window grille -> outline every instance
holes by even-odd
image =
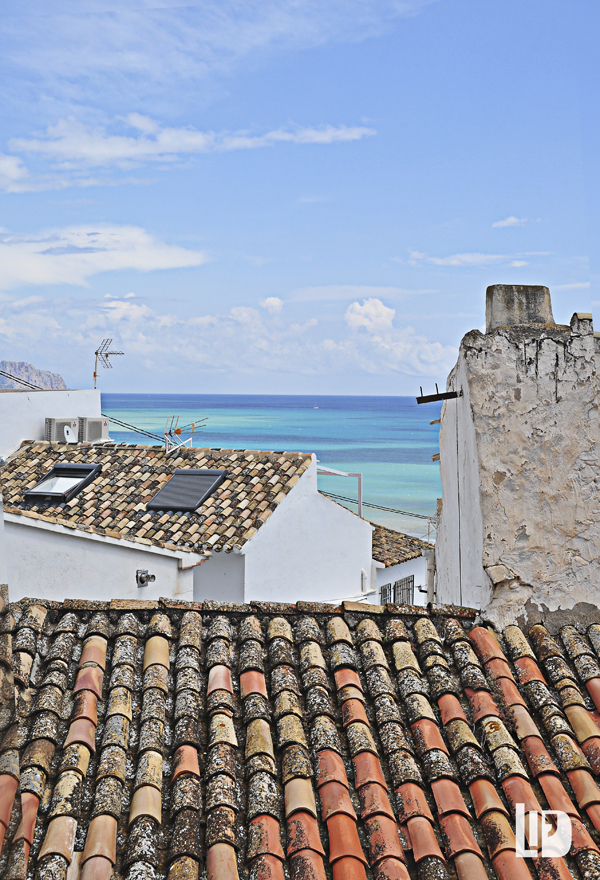
[[[414,604],[414,575],[412,575],[399,580],[394,583],[394,602],[397,604]]]
[[[382,585],[380,589],[380,604],[384,605],[392,602],[392,583],[387,583],[389,584]]]

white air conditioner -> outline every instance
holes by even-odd
[[[109,419],[104,417],[98,418],[91,418],[79,417],[79,442],[87,442],[92,443],[105,442],[109,441]]]
[[[77,442],[75,438],[77,438],[80,428],[80,420],[77,418],[46,418],[45,419],[45,441],[61,443],[68,442]],[[75,437],[67,442],[65,432],[65,428],[68,428],[70,433]]]

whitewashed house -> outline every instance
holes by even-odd
[[[326,601],[341,598],[376,599],[375,567],[371,551],[372,525],[317,492],[317,459],[311,454],[182,448],[168,456],[160,446],[58,444],[39,441],[22,445],[6,462],[2,472],[7,570],[12,600],[31,595],[51,599],[177,598],[196,601]]]
[[[371,601],[384,605],[389,603],[425,606],[433,597],[434,555],[434,545],[415,537],[373,523],[372,552],[376,568],[376,597]]]

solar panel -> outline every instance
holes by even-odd
[[[169,480],[145,506],[149,510],[178,511],[176,512],[195,511],[209,497],[210,497],[227,476],[227,470],[191,469],[177,469]]]

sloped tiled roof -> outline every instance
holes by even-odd
[[[600,825],[600,626],[592,625],[586,633],[566,626],[556,638],[538,624],[528,634],[509,626],[501,636],[474,624],[475,611],[346,604],[338,609],[315,604],[229,606],[164,603],[38,603],[25,599],[14,608],[13,663],[18,689],[19,739],[6,730],[0,752],[0,823],[10,810],[10,783],[20,754],[22,818],[18,806],[9,820],[0,861],[0,875],[15,880],[27,876],[47,880],[109,880],[110,876],[143,880],[208,880],[368,880],[492,880],[531,880],[530,870],[542,880],[596,880],[600,875],[600,853],[596,842]],[[521,859],[515,855],[514,808],[520,802],[528,810],[559,809],[571,817],[573,845],[567,858]]]
[[[188,448],[166,455],[161,447],[121,445],[117,446],[88,446],[40,442],[23,446],[4,466],[2,491],[5,511],[39,519],[85,531],[173,549],[210,553],[242,547],[264,523],[311,463],[311,456],[304,453],[269,452]],[[178,468],[227,469],[229,476],[196,513],[146,511],[146,504]],[[24,491],[33,486],[59,462],[102,464],[102,474],[67,504],[54,507],[38,507],[24,504]]]
[[[434,545],[423,540],[404,533],[399,532],[372,522],[374,527],[373,538],[373,559],[383,563],[387,567],[416,558],[421,556],[424,549],[433,549]]]

